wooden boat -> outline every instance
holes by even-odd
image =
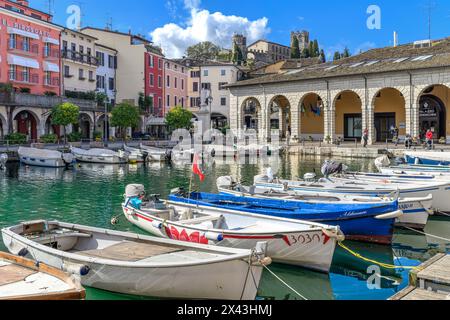
[[[392,240],[395,219],[404,214],[398,208],[398,201],[394,201],[389,203],[383,203],[376,205],[368,204],[339,205],[326,203],[317,204],[276,199],[265,199],[203,193],[196,193],[186,194],[181,190],[170,195],[169,199],[171,202],[216,208],[249,213],[283,218],[303,220],[330,225],[339,226],[346,238],[350,240],[379,243],[384,244],[390,244]]]
[[[299,201],[309,203],[349,204],[356,203],[361,203],[377,205],[381,203],[388,203],[394,199],[386,197],[370,197],[355,195],[331,194],[313,194],[288,191],[277,191],[258,188],[254,186],[248,187],[232,182],[235,180],[231,177],[220,177],[217,181],[217,186],[220,193],[230,195],[245,197],[252,197],[270,199],[279,199],[293,201]],[[423,230],[427,224],[430,215],[434,214],[432,207],[432,194],[422,198],[399,198],[399,209],[403,211],[403,215],[396,219],[395,225],[399,227],[408,227]]]
[[[254,248],[259,241],[267,241],[267,253],[275,262],[293,265],[328,273],[330,269],[337,241],[343,241],[344,237],[339,227],[310,222],[258,215],[248,213],[205,206],[201,206],[179,203],[165,203],[159,200],[157,196],[151,196],[145,201],[139,200],[139,196],[144,193],[144,186],[138,185],[129,185],[126,189],[125,201],[122,206],[123,212],[128,221],[142,229],[155,235],[167,238],[201,244],[235,248],[250,249]]]
[[[120,150],[117,152],[107,149],[101,149],[93,148],[95,149],[86,150],[78,148],[71,147],[71,151],[75,157],[77,161],[82,162],[91,163],[114,164],[123,164],[128,163],[128,157],[124,152]]]
[[[433,183],[426,184],[414,182],[403,183],[375,181],[357,181],[351,180],[334,182],[328,179],[320,179],[317,181],[297,181],[278,179],[271,179],[266,175],[260,175],[255,177],[254,184],[257,188],[280,191],[291,191],[298,192],[302,194],[310,193],[317,194],[331,194],[360,195],[373,197],[382,196],[387,196],[399,192],[400,198],[423,198],[427,197],[431,194],[433,198],[433,210],[436,212],[450,212],[450,203],[448,200],[450,197],[450,183],[443,181],[437,181]]]
[[[42,263],[38,264],[34,261],[2,252],[0,252],[0,300],[80,300],[85,298],[85,291],[81,286],[78,280],[60,270],[46,265]]]
[[[130,162],[144,163],[147,161],[148,153],[141,150],[142,149],[130,147],[125,144],[124,145],[124,151],[128,154],[128,158]]]
[[[64,167],[71,165],[74,159],[73,155],[69,153],[62,153],[58,151],[43,149],[32,148],[24,147],[19,147],[18,152],[19,158],[21,163],[32,166],[49,167],[55,168]]]
[[[449,166],[450,164],[450,152],[446,152],[440,151],[442,152],[430,151],[405,151],[405,159],[408,164],[424,165]]]
[[[392,165],[390,160],[387,156],[383,156],[375,159],[375,165],[381,174],[408,176],[409,177],[413,176],[413,178],[428,180],[443,180],[450,181],[450,166],[434,165],[410,164],[406,164]]]
[[[141,143],[140,148],[143,152],[147,154],[147,161],[158,162],[162,162],[167,161],[170,156],[170,151],[165,149],[147,146],[146,146],[142,144]]]
[[[8,155],[6,154],[0,154],[0,170],[4,170],[6,168],[6,164],[8,161]]]
[[[263,268],[262,264],[270,264],[270,258],[265,258],[265,243],[260,243],[253,251],[209,246],[152,237],[129,233],[59,222],[41,221],[24,222],[2,230],[4,244],[12,254],[28,254],[35,260],[80,276],[83,285],[108,291],[135,295],[168,298],[235,300],[242,299],[249,300],[255,298]]]

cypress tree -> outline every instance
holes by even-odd
[[[314,52],[314,57],[319,57],[320,55],[320,50],[317,39],[313,41],[315,42],[313,44]]]
[[[334,54],[334,56],[333,60],[336,61],[341,59],[341,55],[340,52],[336,51]]]
[[[326,58],[323,48],[320,52],[320,56],[321,60],[323,63],[326,62]]]
[[[313,41],[310,41],[309,46],[309,53],[308,57],[314,57],[314,45]]]
[[[301,56],[301,58],[308,58],[310,57],[310,53],[308,48],[304,48],[302,51]]]
[[[291,58],[294,59],[299,59],[300,57],[300,55],[299,42],[297,37],[293,37],[292,43],[291,46]]]

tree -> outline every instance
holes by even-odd
[[[299,59],[300,57],[300,55],[299,42],[297,37],[293,37],[292,43],[291,46],[291,58],[294,59]]]
[[[341,59],[341,53],[337,51],[334,53],[334,57],[333,60],[336,61]]]
[[[315,41],[314,39],[313,46],[313,55],[311,56],[315,57],[319,57],[320,55],[320,50],[317,38]]]
[[[307,57],[314,57],[314,45],[313,41],[310,41],[309,44],[309,56]]]
[[[342,55],[341,54],[342,58],[347,58],[351,56],[350,49],[349,51],[348,47],[345,47],[343,54]]]
[[[320,54],[321,62],[324,63],[326,62],[326,58],[324,50],[322,49],[320,52]]]
[[[201,42],[193,46],[187,48],[186,53],[186,55],[190,58],[197,60],[215,60],[220,52],[220,47],[219,47],[211,42],[207,41],[205,42]]]
[[[140,117],[139,109],[136,107],[125,103],[123,103],[118,105],[112,110],[111,115],[111,126],[120,128],[122,132],[122,136],[125,141],[126,135],[126,128],[132,128],[137,127],[139,123]]]
[[[232,57],[232,62],[236,64],[241,65],[243,61],[243,54],[241,50],[237,44],[235,43],[234,42]]]
[[[184,129],[188,130],[192,128],[192,123],[191,121],[193,117],[193,113],[186,109],[185,109],[180,106],[176,106],[169,111],[166,116],[166,123],[169,128],[170,131],[174,131],[178,129]]]
[[[66,130],[68,125],[73,124],[77,124],[79,121],[79,114],[80,108],[74,104],[66,102],[58,105],[53,108],[51,112],[51,119],[53,125],[58,125],[63,126],[65,143],[67,143],[67,137]]]
[[[310,53],[308,48],[304,48],[302,51],[301,56],[299,57],[304,58],[308,58],[310,57]]]
[[[153,97],[149,96],[145,96],[145,94],[141,92],[139,94],[138,104],[141,112],[152,114],[154,110],[153,111],[154,104]]]

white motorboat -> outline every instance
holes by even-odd
[[[8,161],[8,155],[6,154],[0,154],[0,170],[4,170],[6,168],[6,164]]]
[[[141,143],[140,148],[143,152],[147,154],[147,161],[156,162],[163,162],[167,160],[170,156],[170,151],[165,149],[147,146],[146,146],[142,144]]]
[[[147,161],[148,153],[141,150],[142,149],[130,147],[125,144],[124,145],[124,151],[128,154],[128,158],[130,162],[144,163]]]
[[[0,252],[0,300],[80,300],[85,298],[85,291],[78,280],[62,271],[44,264],[17,256],[2,252]]]
[[[204,152],[212,157],[223,158],[230,157],[234,157],[238,154],[238,150],[237,147],[230,146],[217,144],[207,144],[209,145],[204,145],[203,150],[204,148]]]
[[[123,164],[128,163],[128,156],[121,149],[117,152],[107,149],[101,149],[93,148],[95,149],[86,150],[78,148],[71,147],[71,151],[75,157],[77,161],[81,162],[92,163],[115,164]]]
[[[411,164],[415,164],[420,165],[418,164],[429,165],[450,165],[450,152],[436,151],[407,151],[403,154],[405,154],[405,159],[407,163]]]
[[[169,202],[167,206],[155,196],[151,196],[148,200],[142,203],[137,197],[144,193],[144,187],[140,185],[128,185],[126,191],[125,201],[122,207],[125,217],[133,224],[146,231],[158,236],[195,243],[225,247],[248,249],[254,248],[258,241],[267,241],[267,254],[276,262],[298,266],[328,273],[330,269],[337,241],[344,241],[344,236],[338,227],[304,221],[265,216],[210,207]]]
[[[112,292],[144,296],[168,298],[234,300],[250,300],[255,298],[263,270],[263,264],[269,264],[271,259],[265,257],[265,243],[261,242],[252,250],[233,249],[189,243],[85,226],[59,222],[41,221],[33,221],[2,229],[3,242],[11,253],[31,256],[35,260],[79,276],[83,285]]]
[[[436,180],[441,180],[450,181],[450,166],[437,165],[426,165],[406,164],[392,165],[390,160],[387,156],[383,156],[375,159],[375,165],[381,174],[394,175],[399,175],[411,177],[419,179],[433,180],[429,178],[432,177]]]
[[[18,152],[19,158],[21,163],[32,166],[49,167],[55,168],[64,167],[68,166],[72,164],[74,160],[74,156],[70,153],[62,153],[58,151],[52,150],[42,149],[23,147],[19,147]]]
[[[431,194],[433,198],[433,210],[436,212],[450,212],[450,203],[448,200],[450,197],[450,182],[439,181],[427,184],[411,182],[405,183],[394,183],[387,181],[383,183],[380,181],[359,181],[355,180],[341,181],[334,182],[328,179],[323,178],[316,181],[296,181],[284,180],[265,175],[259,175],[254,178],[254,185],[261,189],[280,191],[293,191],[302,194],[324,194],[333,195],[339,194],[350,195],[360,195],[373,197],[382,196],[388,196],[398,192],[401,198],[426,198]]]
[[[217,179],[217,187],[220,193],[242,197],[252,197],[268,199],[279,199],[293,201],[300,201],[304,203],[331,203],[340,204],[363,203],[376,205],[382,203],[388,203],[394,199],[387,197],[373,197],[357,195],[320,193],[315,194],[311,193],[303,193],[295,191],[286,191],[280,190],[276,191],[263,188],[259,188],[255,186],[248,187],[237,184],[232,177],[221,177]],[[423,230],[427,224],[430,215],[434,214],[432,207],[433,199],[431,194],[426,197],[418,198],[399,198],[399,209],[403,211],[403,215],[396,219],[395,225],[399,227],[408,227]]]

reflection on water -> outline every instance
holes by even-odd
[[[171,189],[179,187],[188,188],[191,171],[189,165],[176,165],[160,163],[131,165],[113,165],[81,164],[70,170],[19,166],[20,164],[10,164],[5,172],[0,172],[0,195],[2,202],[0,209],[0,227],[8,226],[25,220],[44,219],[54,219],[106,228],[144,233],[122,219],[118,226],[110,226],[110,217],[121,214],[120,206],[126,184],[141,183],[151,192],[167,197]],[[380,282],[380,289],[370,290],[366,284],[371,281],[371,274],[368,270],[372,263],[357,258],[341,248],[337,248],[330,276],[298,268],[275,264],[269,267],[280,277],[308,299],[386,299],[405,287],[408,282],[408,269],[381,269]],[[254,175],[264,172],[266,167],[271,165],[281,178],[294,179],[314,170],[320,171],[321,165],[326,158],[303,157],[292,155],[281,158],[272,157],[265,161],[240,165],[232,159],[217,159],[205,162],[206,181],[201,184],[195,178],[194,189],[209,192],[216,192],[215,178],[224,175],[234,175],[247,184],[252,183]],[[445,241],[403,230],[396,230],[393,247],[346,242],[345,245],[370,260],[398,266],[415,266],[428,259],[438,252],[450,252],[450,244]],[[260,299],[302,299],[265,271],[258,295]],[[432,217],[426,229],[427,233],[450,238],[450,218]],[[88,299],[143,299],[139,297],[119,295],[88,288]],[[375,171],[372,161],[349,160],[342,160],[353,170]],[[1,242],[0,249],[5,250]]]

